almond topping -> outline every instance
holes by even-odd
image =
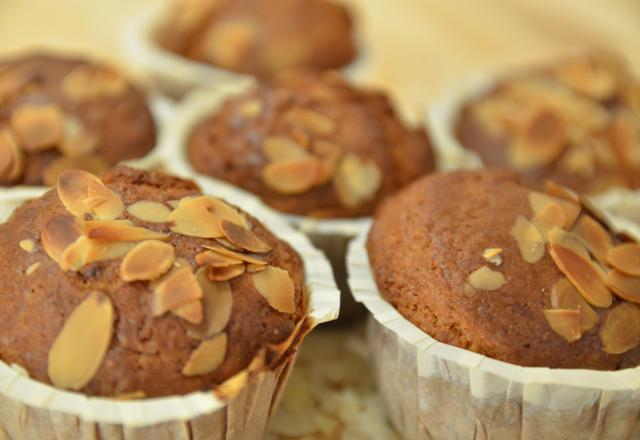
[[[362,160],[358,156],[351,154],[347,154],[341,160],[335,173],[333,178],[334,186],[341,202],[347,207],[353,208],[374,197],[380,186],[382,181],[382,175],[380,170],[376,164],[372,162]]]
[[[268,266],[264,265],[261,265],[250,263],[246,265],[246,272],[251,273],[259,272],[264,270]]]
[[[19,107],[14,111],[11,117],[11,126],[18,139],[21,146],[28,152],[35,152],[50,148],[59,142],[62,136],[62,115],[59,109],[55,105],[47,104],[27,104]]]
[[[591,97],[597,100],[605,100],[616,93],[617,83],[615,74],[607,67],[595,64],[592,60],[585,58],[568,62],[556,69],[556,75],[561,81],[576,91]]]
[[[603,351],[610,354],[619,354],[627,352],[637,346],[640,341],[640,307],[636,304],[626,302],[622,302],[608,311],[604,317],[603,322],[600,328],[600,337]]]
[[[63,126],[62,139],[57,145],[59,151],[65,156],[72,158],[80,158],[85,157],[93,153],[97,146],[97,141],[93,136],[89,135],[80,121],[74,117],[66,116],[63,120]]]
[[[217,238],[225,236],[218,226],[221,219],[227,219],[238,224],[246,224],[245,218],[233,208],[221,200],[204,196],[199,196],[194,198],[185,198],[181,200],[177,208],[167,216],[167,222],[171,222],[174,224],[171,228],[172,231],[183,235],[206,238]]]
[[[19,247],[26,252],[30,253],[34,251],[35,247],[35,243],[34,241],[29,239],[24,239],[26,240],[21,240],[19,243]]]
[[[466,281],[469,286],[476,290],[492,291],[500,289],[506,283],[506,279],[502,273],[492,270],[486,266],[482,266],[469,275]]]
[[[81,170],[96,175],[102,175],[109,167],[107,163],[100,156],[91,156],[75,157],[59,156],[49,163],[45,168],[43,172],[43,181],[46,186],[56,186],[59,176],[64,172],[70,170]]]
[[[57,263],[59,263],[62,255],[65,250],[78,239],[82,232],[80,228],[72,217],[62,214],[55,214],[45,225],[41,233],[41,239],[43,248],[49,257]]]
[[[239,114],[246,118],[253,118],[258,116],[262,113],[263,109],[263,104],[257,99],[252,99],[245,102],[238,108]]]
[[[518,216],[514,225],[511,231],[512,236],[514,237],[518,245],[519,250],[522,257],[526,262],[532,264],[538,262],[544,255],[545,250],[543,238],[538,229],[528,220],[522,216]]]
[[[532,116],[509,150],[510,161],[517,169],[524,170],[532,169],[541,167],[549,163],[558,157],[566,145],[567,141],[567,128],[566,124],[562,118],[552,110],[543,108],[532,114]]]
[[[579,205],[580,200],[576,193],[566,187],[560,185],[551,180],[545,180],[545,186],[546,192],[552,196],[574,203]]]
[[[591,217],[587,215],[582,215],[574,228],[575,233],[582,239],[586,247],[597,260],[601,262],[606,262],[609,249],[614,245],[607,230]]]
[[[294,160],[309,158],[309,153],[301,146],[290,138],[282,136],[269,136],[263,142],[263,149],[265,154],[271,162],[276,162]]]
[[[580,311],[580,331],[587,332],[593,328],[598,319],[598,315],[584,299],[568,279],[562,277],[553,287],[551,293],[551,302],[553,309],[571,309]]]
[[[253,274],[251,278],[256,289],[267,301],[271,307],[283,313],[295,313],[296,309],[295,298],[295,286],[287,271],[277,267],[269,266],[264,270]]]
[[[127,212],[131,215],[143,221],[153,223],[165,223],[171,211],[166,205],[158,202],[142,200],[134,203],[127,208]]]
[[[58,179],[57,186],[58,195],[67,210],[75,216],[82,216],[87,213],[94,214],[100,219],[109,220],[119,217],[124,211],[124,205],[118,196],[108,188],[96,177],[88,172],[77,170],[69,170],[61,173]]]
[[[169,238],[166,234],[145,229],[145,228],[134,226],[127,220],[89,220],[82,223],[84,233],[88,238],[96,240],[119,241],[131,241],[156,240],[160,240]]]
[[[555,228],[562,228],[566,222],[566,218],[563,210],[557,203],[550,203],[538,213],[533,218],[532,222],[538,230],[545,241],[548,241],[548,233]]]
[[[69,97],[75,100],[81,101],[120,95],[128,88],[127,82],[120,73],[112,69],[101,66],[96,66],[84,65],[75,68],[64,77],[61,84],[63,92]]]
[[[637,303],[640,303],[640,277],[628,275],[616,269],[609,271],[605,279],[606,285],[620,298]]]
[[[40,262],[35,262],[28,267],[25,272],[26,275],[29,276],[35,272],[39,267],[40,266]]]
[[[634,243],[627,243],[615,247],[611,249],[609,249],[606,255],[606,259],[611,266],[629,275],[640,276],[640,244]]]
[[[548,234],[547,238],[549,243],[558,244],[570,249],[587,261],[592,261],[582,239],[576,233],[565,231],[559,228],[553,228]]]
[[[190,337],[200,340],[205,340],[222,331],[228,324],[231,314],[233,302],[232,290],[228,282],[224,281],[220,282],[211,282],[207,276],[207,268],[199,268],[195,275],[198,282],[202,290],[202,297],[203,319],[200,323],[196,325],[185,322],[183,325]]]
[[[212,338],[201,342],[199,346],[192,352],[188,360],[182,370],[182,374],[188,377],[202,375],[210,373],[216,370],[219,366],[223,364],[226,355],[227,343],[227,337],[226,333],[222,333]]]
[[[241,275],[245,272],[245,264],[237,264],[229,266],[221,267],[216,267],[210,266],[207,271],[207,275],[210,281],[227,281]]]
[[[486,248],[483,252],[482,257],[488,262],[498,266],[502,265],[502,258],[501,254],[503,250],[500,248]]]
[[[290,160],[270,163],[263,169],[262,178],[266,185],[273,190],[283,194],[298,194],[303,193],[311,189],[318,180],[322,172],[322,162],[314,157],[309,157],[304,159]]]
[[[290,123],[296,125],[316,135],[327,135],[332,133],[336,129],[336,125],[332,119],[322,114],[315,111],[303,108],[294,108],[286,113],[285,120]]]
[[[114,312],[110,299],[104,294],[97,292],[91,292],[72,312],[66,320],[60,332],[54,341],[49,353],[48,362],[48,375],[54,386],[64,389],[80,390],[86,386],[91,380],[100,366],[108,348],[112,336]]]
[[[221,67],[232,69],[238,67],[257,40],[259,35],[259,30],[258,25],[255,20],[243,18],[235,18],[221,22],[210,28],[206,35],[204,51],[206,57]]]
[[[138,244],[126,255],[121,264],[120,269],[120,275],[123,280],[128,282],[140,280],[153,280],[159,277],[168,271],[172,267],[175,260],[175,251],[172,245],[170,244],[155,240],[147,240]]]
[[[552,330],[569,342],[573,342],[581,338],[580,325],[580,311],[572,309],[555,309],[551,310],[544,310],[543,312]]]
[[[551,203],[555,203],[561,207],[564,212],[566,220],[563,226],[566,229],[570,229],[580,214],[581,208],[578,204],[571,202],[539,192],[531,191],[529,194],[529,199],[531,207],[535,215],[537,215]]]
[[[21,177],[24,169],[24,161],[22,152],[19,147],[15,138],[9,129],[2,129],[0,132],[0,182],[12,183]]]
[[[230,266],[240,264],[242,263],[242,260],[232,258],[210,250],[208,250],[198,254],[195,259],[196,263],[201,266],[222,267]]]
[[[59,265],[62,271],[78,271],[85,265],[90,263],[118,258],[127,254],[133,247],[133,243],[123,242],[103,241],[93,240],[81,235],[78,239],[66,248],[60,257]]]
[[[152,302],[152,312],[153,316],[161,316],[170,310],[178,307],[202,297],[202,291],[190,267],[184,266],[170,273],[159,283],[155,287]]]
[[[256,256],[245,254],[238,253],[225,248],[221,246],[213,245],[204,245],[203,247],[218,253],[224,256],[229,257],[233,259],[243,261],[249,263],[260,265],[265,265],[268,263],[266,261]]]
[[[226,238],[233,244],[248,251],[258,253],[265,253],[271,251],[271,247],[259,238],[252,232],[242,226],[223,218],[220,222],[220,228],[223,232]]]
[[[200,300],[194,300],[178,307],[172,310],[173,313],[185,321],[194,324],[198,324],[202,322],[204,317],[202,304]]]

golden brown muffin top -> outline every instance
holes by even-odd
[[[0,302],[0,359],[9,364],[15,363],[26,369],[32,378],[65,389],[77,390],[90,395],[141,397],[165,396],[215,388],[229,379],[245,375],[247,370],[270,368],[284,360],[290,347],[305,329],[305,300],[302,261],[292,248],[272,234],[254,218],[219,199],[203,195],[192,182],[160,174],[119,167],[107,173],[103,181],[84,171],[67,171],[60,175],[57,188],[19,207],[0,229],[0,276],[6,280]],[[232,384],[243,385],[238,378]]]
[[[505,79],[497,84],[491,91],[470,101],[463,107],[456,123],[456,134],[465,147],[478,152],[486,166],[506,167],[521,173],[534,184],[540,184],[546,179],[552,179],[577,191],[589,193],[601,192],[612,187],[640,188],[640,85],[623,62],[611,54],[600,52],[593,52],[559,61],[554,64]]]
[[[384,94],[355,88],[336,73],[316,73],[297,71],[281,75],[271,84],[264,83],[242,95],[228,100],[213,114],[207,117],[193,129],[187,144],[189,160],[197,171],[229,182],[259,195],[266,203],[283,212],[323,218],[348,217],[371,215],[379,201],[421,175],[434,169],[434,159],[430,143],[424,130],[407,128],[401,121]]]
[[[375,278],[381,294],[406,318],[439,341],[522,366],[611,370],[637,366],[640,357],[640,244],[627,238],[617,236],[598,218],[598,213],[565,188],[552,184],[544,191],[536,191],[521,183],[515,175],[507,171],[485,170],[433,175],[420,179],[383,204],[377,215],[368,239],[367,248]]]
[[[194,60],[212,64],[219,67],[264,78],[268,78],[283,70],[293,68],[333,69],[343,67],[354,59],[356,50],[352,34],[352,20],[348,10],[343,5],[327,0],[173,0],[167,12],[164,25],[159,29],[156,37],[162,47]]]

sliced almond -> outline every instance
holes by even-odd
[[[233,251],[225,248],[221,246],[211,245],[204,245],[203,247],[233,259],[243,261],[247,263],[261,265],[265,265],[268,263],[263,259],[262,259],[257,256],[239,253]]]
[[[640,307],[636,304],[626,302],[622,302],[608,311],[604,317],[603,322],[600,328],[600,337],[603,351],[610,354],[622,354],[636,347],[640,341]]]
[[[584,94],[598,100],[605,100],[612,96],[616,93],[617,85],[617,79],[615,73],[611,70],[595,63],[590,59],[585,57],[580,59],[572,60],[561,65],[555,72],[558,78],[564,83],[579,93]]]
[[[65,116],[63,120],[63,128],[62,137],[60,141],[57,145],[59,151],[65,156],[72,158],[81,158],[91,155],[96,149],[98,144],[97,139],[88,133],[81,122],[76,118],[69,116]]]
[[[223,267],[216,267],[210,266],[207,271],[208,278],[212,281],[227,281],[232,279],[243,274],[246,269],[245,265],[241,263],[241,264],[232,265]]]
[[[194,324],[198,324],[202,322],[204,317],[202,304],[200,300],[195,300],[177,307],[172,310],[173,313],[185,321]]]
[[[91,292],[72,312],[67,318],[60,332],[54,341],[48,356],[48,375],[54,386],[64,389],[80,390],[86,386],[94,376],[101,364],[109,346],[112,336],[114,316],[114,311],[110,299],[104,294],[97,292]]]
[[[30,253],[34,251],[35,249],[35,242],[32,240],[28,239],[24,239],[19,242],[19,247],[26,252]]]
[[[239,114],[245,118],[254,118],[258,116],[262,113],[264,107],[261,101],[257,99],[251,99],[241,104],[238,108]]]
[[[91,156],[74,157],[62,156],[57,157],[46,166],[43,172],[43,181],[46,186],[56,186],[59,176],[64,172],[70,170],[81,170],[96,175],[102,175],[109,167],[105,160],[98,156],[93,155]]]
[[[269,161],[276,162],[303,159],[307,158],[310,156],[307,150],[290,138],[283,136],[269,136],[264,139],[263,144],[263,150]]]
[[[203,294],[201,299],[203,311],[203,320],[197,325],[191,324],[187,322],[182,323],[190,337],[200,340],[205,340],[222,331],[227,325],[231,316],[233,301],[232,290],[228,282],[224,281],[218,282],[214,282],[210,281],[207,275],[207,268],[199,268],[195,275]]]
[[[337,169],[342,155],[343,148],[335,143],[322,140],[316,140],[313,145],[313,150],[321,159],[323,166],[323,170],[316,183],[318,185],[323,185],[331,180]]]
[[[262,271],[268,267],[267,265],[261,265],[250,263],[251,264],[246,264],[246,272],[251,273],[259,272]]]
[[[182,374],[188,377],[202,375],[210,373],[216,370],[225,360],[227,345],[227,337],[226,333],[222,333],[212,338],[201,342],[199,346],[192,352],[188,360],[182,370]]]
[[[328,135],[334,132],[336,128],[335,122],[330,118],[318,112],[309,109],[301,108],[295,108],[288,111],[285,116],[285,120],[290,123],[306,130],[313,134],[320,135]]]
[[[75,68],[64,77],[61,84],[63,92],[69,97],[77,101],[81,101],[117,96],[125,92],[128,88],[128,84],[124,77],[118,72],[112,69],[101,66],[82,65]]]
[[[223,267],[241,264],[242,260],[237,259],[226,256],[219,253],[211,250],[207,250],[196,255],[195,260],[197,264],[202,266],[204,265],[214,267]]]
[[[166,234],[146,229],[138,226],[134,226],[129,222],[125,220],[91,220],[82,222],[82,226],[84,233],[88,238],[96,240],[119,241],[163,240],[169,238]]]
[[[124,205],[119,196],[108,188],[96,177],[88,172],[76,170],[68,170],[60,174],[57,184],[57,189],[58,195],[67,210],[75,216],[82,216],[87,213],[96,215],[99,219],[108,220],[114,219],[120,216],[124,211]]]
[[[153,316],[161,316],[170,310],[181,306],[194,300],[202,298],[202,291],[190,267],[181,267],[171,273],[155,286],[152,301],[152,312]]]
[[[592,261],[582,239],[576,234],[572,232],[568,232],[559,228],[553,228],[548,234],[547,239],[549,243],[558,244],[570,249],[587,261]]]
[[[572,203],[579,204],[580,200],[576,193],[568,188],[560,185],[551,180],[545,180],[545,188],[547,193],[554,197],[562,199]]]
[[[515,238],[522,258],[528,263],[533,264],[539,261],[544,255],[545,247],[543,238],[537,227],[523,216],[518,216],[514,225],[511,231],[511,235]]]
[[[313,156],[308,158],[275,162],[271,163],[264,168],[262,175],[262,179],[268,187],[277,192],[284,194],[298,194],[303,193],[311,189],[318,180],[322,170],[322,162]]]
[[[21,145],[27,152],[35,152],[47,149],[56,145],[60,140],[62,136],[62,114],[57,106],[50,104],[24,104],[15,109],[11,117],[11,126]]]
[[[497,266],[500,266],[502,263],[502,258],[501,254],[503,250],[500,248],[486,248],[482,254],[483,259],[488,262]]]
[[[24,170],[24,161],[23,154],[17,143],[15,138],[9,129],[2,129],[0,132],[0,182],[9,183],[13,183],[21,177]]]
[[[563,277],[553,286],[551,293],[551,302],[553,309],[572,309],[580,311],[580,331],[587,332],[593,328],[598,319],[598,315],[584,299],[570,281]]]
[[[379,189],[382,182],[382,174],[377,165],[373,162],[363,160],[353,154],[347,154],[342,159],[339,164],[333,177],[334,187],[342,204],[348,207],[353,208],[368,200],[372,199]]]
[[[586,247],[597,260],[601,262],[606,262],[608,251],[612,248],[613,244],[612,240],[607,230],[589,215],[582,215],[576,224],[573,230],[583,241]]]
[[[628,275],[614,268],[613,270],[609,271],[605,279],[606,285],[620,298],[637,303],[640,303],[640,277],[636,276]]]
[[[267,301],[271,307],[283,313],[295,313],[296,309],[295,298],[295,287],[291,278],[286,270],[273,266],[269,266],[264,270],[253,274],[251,278],[256,289]]]
[[[185,198],[181,200],[177,208],[168,215],[167,222],[171,222],[174,224],[171,228],[172,231],[183,235],[207,238],[216,238],[225,236],[219,228],[219,221],[222,219],[227,219],[236,223],[246,225],[246,220],[233,208],[221,200],[204,196],[199,196],[195,198]]]
[[[252,47],[256,42],[259,36],[259,27],[257,22],[253,19],[239,18],[219,22],[208,30],[205,37],[204,53],[207,58],[216,64],[224,68],[234,69],[240,65]]]
[[[561,207],[555,203],[550,203],[538,213],[533,218],[532,222],[538,230],[545,241],[548,241],[548,233],[555,228],[562,228],[566,221],[566,217]]]
[[[543,312],[552,330],[569,342],[573,342],[581,338],[580,317],[580,311],[573,309],[554,309],[550,310],[544,310]]]
[[[32,275],[40,266],[40,262],[36,262],[32,264],[25,270],[25,274],[28,276]]]
[[[568,140],[566,123],[557,113],[549,109],[543,108],[538,111],[534,112],[521,133],[520,132],[509,150],[509,157],[512,164],[519,170],[526,170],[539,168],[548,164],[558,157],[565,147]]]
[[[220,222],[220,228],[227,239],[234,245],[251,252],[260,253],[271,252],[271,247],[259,238],[251,231],[242,226],[223,218]]]
[[[80,228],[72,217],[62,214],[55,214],[45,225],[41,233],[41,239],[43,248],[49,257],[53,260],[59,263],[61,257],[66,248],[76,241],[83,231]]]
[[[155,240],[147,240],[138,244],[126,255],[121,264],[120,269],[120,275],[123,280],[128,282],[140,280],[153,280],[159,277],[165,273],[172,267],[175,260],[175,251],[172,245],[167,243]]]
[[[564,212],[566,220],[565,224],[562,226],[566,229],[570,229],[580,214],[581,209],[580,205],[566,200],[535,191],[531,191],[529,194],[530,205],[535,216],[537,215],[551,203],[555,203],[561,207]]]
[[[95,262],[119,258],[127,254],[134,246],[132,243],[126,242],[92,240],[84,236],[80,236],[78,239],[66,248],[60,257],[59,266],[64,271],[78,271],[85,265]]]
[[[640,276],[640,244],[634,243],[627,243],[608,249],[606,256],[606,261],[613,267],[626,274],[636,276]]]
[[[143,221],[153,223],[165,223],[171,211],[167,206],[159,202],[144,200],[140,200],[127,207],[127,212],[131,215]]]
[[[506,280],[503,274],[499,272],[491,270],[488,266],[483,266],[472,272],[467,278],[466,283],[474,289],[477,290],[492,291],[500,289],[504,285],[506,284]]]

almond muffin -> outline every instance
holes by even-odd
[[[82,59],[36,52],[0,61],[0,185],[55,185],[57,177],[64,169],[82,169],[99,174],[120,161],[142,157],[155,146],[156,129],[145,95],[120,72],[109,66]]]
[[[354,59],[356,50],[352,35],[352,20],[348,10],[340,4],[326,0],[279,0],[275,3],[261,0],[174,0],[156,37],[162,47],[181,56],[229,70],[264,78],[270,77],[280,71],[291,68],[333,69],[343,67]]]
[[[203,195],[192,182],[160,174],[119,167],[108,172],[102,180],[84,171],[66,171],[61,174],[56,188],[16,209],[8,221],[0,226],[0,274],[5,280],[1,311],[0,357],[5,363],[21,365],[32,378],[65,389],[77,390],[89,395],[116,397],[149,397],[181,394],[199,390],[210,390],[249,369],[278,366],[305,331],[305,296],[303,292],[303,269],[300,257],[288,244],[277,239],[259,221],[222,200]]]
[[[433,175],[420,179],[384,203],[377,215],[366,244],[372,270],[380,293],[408,320],[438,341],[519,366],[615,370],[638,366],[640,358],[640,245],[629,238],[615,235],[600,219],[598,211],[564,187],[549,182],[545,190],[533,190],[511,172],[496,170],[482,170]]]
[[[455,134],[463,146],[479,154],[485,165],[506,167],[522,173],[532,184],[540,184],[547,178],[580,192],[597,193],[613,187],[640,188],[640,84],[632,76],[624,62],[610,53],[592,52],[587,54],[564,59],[552,64],[504,79],[496,84],[489,92],[468,101],[459,112],[455,125]]]
[[[434,169],[434,159],[430,142],[424,130],[408,128],[399,118],[385,95],[379,92],[363,90],[350,85],[336,72],[315,73],[308,71],[290,71],[277,77],[272,83],[262,83],[246,93],[228,99],[212,114],[202,120],[192,130],[187,141],[188,159],[197,172],[223,180],[257,194],[269,205],[282,212],[318,218],[354,217],[371,215],[379,201],[421,175]]]

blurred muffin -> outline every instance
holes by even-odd
[[[5,283],[1,311],[0,359],[23,366],[32,378],[61,388],[77,390],[90,395],[149,397],[208,390],[248,368],[273,366],[280,363],[296,338],[301,337],[305,305],[301,259],[289,245],[279,240],[255,219],[220,200],[202,195],[194,183],[160,174],[119,167],[107,173],[103,181],[84,171],[66,171],[61,175],[56,188],[18,208],[5,224],[0,225],[0,255],[6,263],[0,266],[0,276],[12,282]]]
[[[502,80],[488,93],[472,99],[461,108],[455,127],[456,135],[464,147],[477,152],[486,166],[504,166],[522,173],[531,183],[538,184],[549,178],[580,192],[595,193],[614,187],[636,188],[640,186],[640,85],[631,75],[624,63],[611,54],[600,52],[594,52],[565,59],[554,64]]]
[[[319,69],[330,69],[343,67],[354,59],[356,51],[352,35],[352,19],[347,9],[343,6],[328,0],[279,0],[275,2],[260,0],[175,0],[168,11],[167,17],[157,36],[159,44],[165,48],[182,56],[230,70],[261,77],[269,77],[284,69],[305,67]]]
[[[38,53],[34,53],[0,61],[0,185],[54,185],[59,174],[66,169],[82,169],[100,174],[110,166],[124,160],[142,157],[155,146],[155,125],[144,94],[124,77],[121,73],[106,65],[94,63],[83,59]]]
[[[334,72],[316,73],[297,71],[280,75],[271,85],[261,84],[243,95],[228,100],[219,109],[196,126],[189,137],[187,145],[189,160],[196,171],[224,180],[257,194],[268,204],[283,212],[321,218],[353,217],[371,215],[379,201],[421,175],[434,169],[434,160],[430,143],[424,130],[407,128],[396,114],[386,96],[381,93],[362,90],[351,86],[340,76]]]
[[[378,212],[367,242],[367,250],[379,291],[405,318],[439,341],[517,365],[542,367],[614,370],[637,366],[640,362],[640,244],[623,237],[616,236],[598,219],[597,214],[566,189],[552,184],[543,193],[521,183],[510,171],[483,170],[434,175],[419,180],[385,203]]]

